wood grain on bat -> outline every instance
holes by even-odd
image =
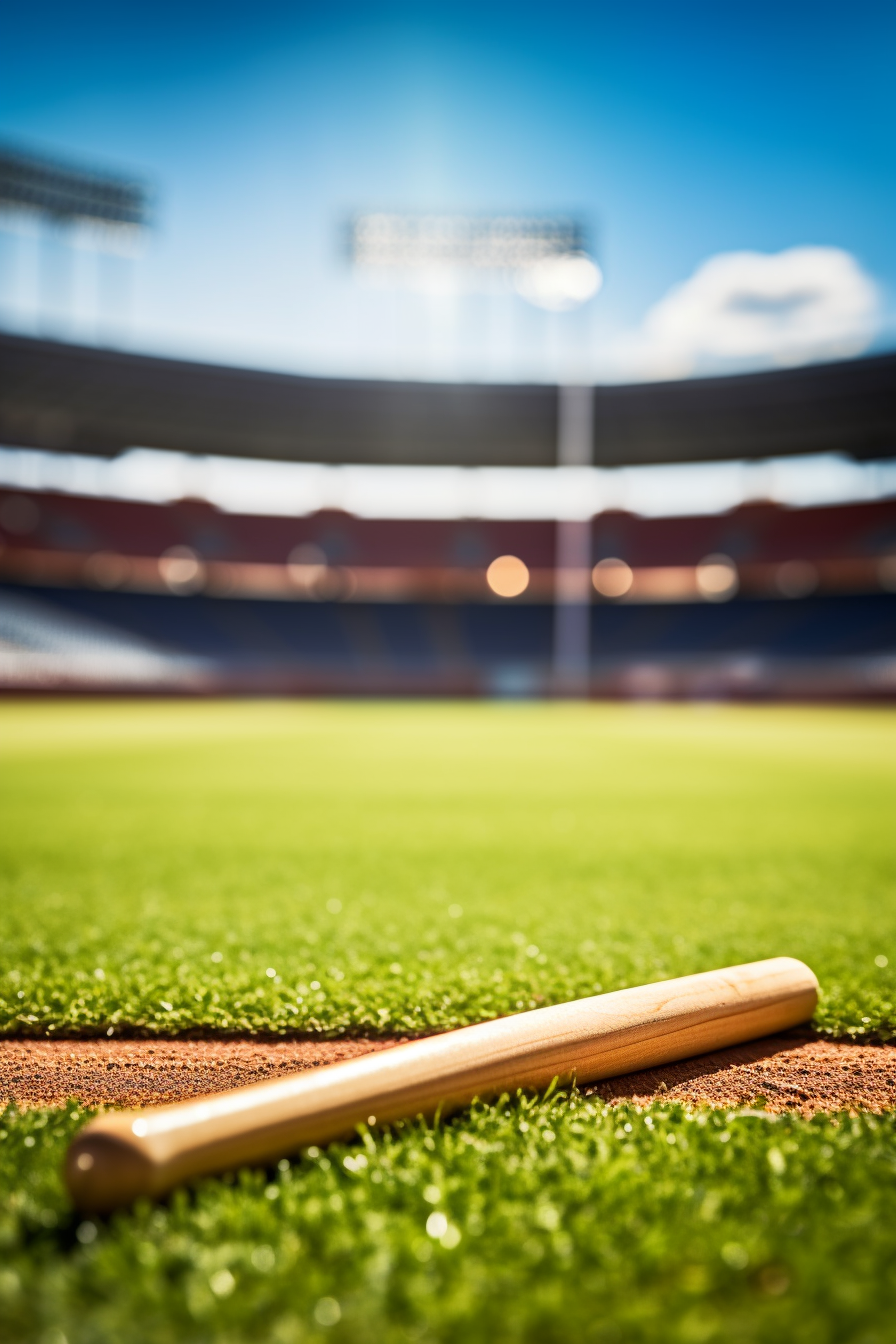
[[[103,1115],[84,1128],[69,1149],[65,1178],[76,1204],[85,1211],[106,1212],[143,1196],[158,1197],[183,1182],[250,1163],[265,1164],[305,1146],[351,1135],[360,1124],[442,1113],[519,1088],[541,1089],[553,1081],[588,1083],[737,1044],[805,1022],[815,1010],[818,986],[813,972],[800,961],[782,957],[618,991],[494,1020],[320,1069],[144,1111]]]

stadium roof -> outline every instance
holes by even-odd
[[[113,457],[132,445],[208,454],[314,462],[464,465],[545,466],[556,463],[558,390],[550,386],[423,383],[312,378],[180,361],[0,334],[0,443]],[[654,384],[595,388],[593,464],[614,465],[752,458],[833,451],[868,459],[896,453],[896,354],[757,374]]]

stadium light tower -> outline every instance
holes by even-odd
[[[547,313],[567,312],[587,302],[599,290],[603,276],[586,249],[586,230],[581,222],[567,217],[499,215],[492,216],[371,213],[357,215],[349,224],[349,254],[357,275],[368,285],[431,296],[454,297],[484,294],[506,302],[516,296]]]
[[[88,169],[63,161],[24,152],[14,147],[0,145],[0,216],[31,216],[44,226],[41,286],[41,306],[53,298],[56,277],[53,272],[59,242],[69,242],[73,229],[86,226],[90,229],[98,252],[108,258],[131,254],[138,239],[149,223],[150,202],[146,185],[134,179]]]
[[[600,285],[600,272],[584,249],[585,230],[580,222],[565,218],[504,217],[379,214],[357,215],[350,225],[350,251],[355,266],[368,272],[378,272],[395,283],[423,284],[447,274],[472,288],[478,288],[486,278],[506,274],[514,281],[519,294],[538,306],[553,308],[573,307],[591,297]]]

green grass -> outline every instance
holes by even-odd
[[[575,1096],[484,1106],[436,1131],[419,1124],[306,1155],[271,1172],[243,1172],[233,1182],[210,1181],[158,1208],[145,1206],[107,1222],[73,1217],[55,1175],[65,1142],[81,1118],[74,1114],[7,1116],[0,1124],[0,1175],[17,1189],[0,1218],[0,1321],[6,1341],[37,1340],[44,1344],[169,1344],[173,1341],[388,1344],[420,1340],[489,1344],[493,1341],[709,1344],[886,1344],[893,1339],[896,1172],[895,1118],[801,1120],[752,1114],[686,1113],[680,1108],[610,1111]]]
[[[893,899],[896,715],[887,711],[490,705],[12,704],[0,705],[0,1034],[33,1035],[217,1032],[416,1033],[603,990],[784,952],[807,959],[823,982],[818,1028],[868,1039],[896,1037],[896,903]],[[659,1110],[610,1114],[576,1095],[479,1108],[435,1132],[414,1125],[298,1161],[283,1172],[249,1173],[86,1227],[68,1209],[57,1174],[64,1144],[84,1117],[74,1113],[7,1114],[0,1124],[0,1335],[13,1341],[64,1344],[341,1340],[653,1340],[884,1344],[893,1335],[894,1119],[804,1121]],[[445,1212],[447,1237],[426,1234],[430,1213]]]
[[[896,906],[893,901],[896,717],[890,712],[503,706],[282,705],[240,704],[0,706],[0,930],[6,973],[0,980],[0,1032],[20,1034],[190,1031],[421,1032],[654,979],[786,952],[808,960],[824,983],[820,1028],[888,1037],[896,1030]]]

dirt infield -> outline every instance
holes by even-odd
[[[73,1096],[88,1105],[136,1107],[167,1103],[270,1079],[280,1075],[345,1060],[385,1048],[398,1042],[377,1040],[266,1042],[246,1040],[170,1040],[166,1041],[126,1040],[56,1041],[0,1040],[0,1096],[26,1108],[62,1105]]]
[[[62,1105],[73,1096],[85,1104],[133,1107],[159,1104],[218,1091],[348,1059],[400,1043],[396,1040],[296,1041],[56,1041],[0,1040],[0,1098],[24,1108]],[[805,1114],[846,1109],[881,1111],[896,1108],[896,1046],[845,1043],[789,1034],[598,1083],[586,1090],[610,1102],[632,1101],[639,1105],[662,1099],[727,1108],[761,1103],[767,1111],[798,1111]]]
[[[896,1046],[837,1042],[791,1033],[606,1081],[587,1088],[588,1093],[612,1102],[631,1101],[638,1105],[662,1099],[690,1104],[725,1108],[759,1104],[768,1112],[797,1111],[807,1116],[820,1111],[859,1110],[879,1112],[896,1108]]]

